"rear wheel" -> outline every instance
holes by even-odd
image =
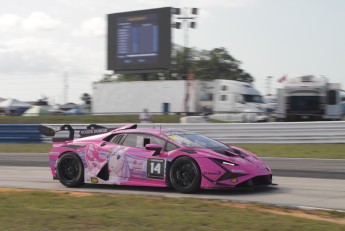
[[[66,153],[58,160],[57,169],[57,176],[60,182],[64,185],[68,187],[78,187],[83,185],[84,183],[84,169],[83,164],[80,158],[76,154],[72,153]]]
[[[175,160],[171,166],[170,171],[170,178],[171,184],[175,189],[176,190],[182,193],[192,193],[198,191],[200,188],[201,179],[201,175],[199,167],[195,160],[189,157],[185,156],[184,156]]]

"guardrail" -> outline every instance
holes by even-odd
[[[345,143],[345,121],[327,122],[294,122],[286,123],[282,122],[262,123],[231,123],[221,124],[211,123],[177,124],[139,124],[139,127],[146,128],[169,128],[189,130],[201,134],[211,137],[225,143]],[[51,143],[51,138],[43,137],[37,130],[38,124],[24,124],[20,125],[14,124],[2,124],[0,127],[0,143]],[[125,124],[99,124],[108,127],[119,127]],[[85,128],[88,124],[73,124],[73,128]],[[62,124],[44,124],[57,128]]]

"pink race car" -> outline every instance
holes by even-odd
[[[255,186],[272,184],[272,173],[269,167],[253,153],[234,146],[229,146],[204,136],[183,130],[169,129],[138,129],[136,123],[118,128],[108,128],[93,124],[84,129],[74,129],[69,125],[64,125],[57,131],[49,127],[40,125],[38,129],[42,134],[53,137],[53,147],[49,153],[50,167],[54,179],[58,179],[62,184],[68,187],[78,187],[86,183],[95,184],[108,184],[138,186],[171,187],[182,193],[193,193],[200,189],[213,189]],[[79,131],[80,138],[74,139],[75,131]],[[61,134],[66,134],[62,138]]]

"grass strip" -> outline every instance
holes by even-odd
[[[343,150],[345,150],[345,144],[233,144],[240,147],[241,147],[250,151],[256,154],[260,157],[275,157],[298,158],[313,158],[336,159],[345,159],[345,155]],[[48,153],[51,148],[52,144],[0,144],[0,152],[7,153]]]
[[[345,159],[345,155],[344,152],[345,148],[345,144],[234,144],[235,146],[239,146],[252,152],[256,154],[261,157],[276,157],[297,158],[316,158],[339,159]]]
[[[52,148],[52,144],[34,144],[28,143],[30,144],[24,143],[18,143],[16,144],[7,143],[3,144],[0,144],[0,153],[38,153],[47,154],[50,150]]]
[[[139,114],[129,114],[127,115],[56,115],[34,116],[0,116],[0,124],[69,124],[73,123],[78,124],[101,123],[138,123],[140,122],[139,118]],[[179,123],[182,116],[180,115],[152,115],[152,123]]]
[[[150,197],[127,195],[92,194],[81,195],[79,192],[76,196],[68,192],[60,193],[33,191],[6,191],[0,193],[0,225],[3,230],[108,230],[203,230],[211,231],[215,230],[287,230],[314,230],[344,230],[345,225],[337,222],[344,217],[338,214],[333,216],[330,212],[326,219],[319,220],[293,216],[292,210],[289,214],[280,214],[261,209],[260,206],[254,207],[239,206],[231,203],[192,199],[167,198],[163,197]]]

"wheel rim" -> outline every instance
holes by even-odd
[[[76,179],[78,177],[79,169],[78,165],[75,159],[70,157],[69,157],[62,159],[60,165],[60,176],[62,179],[63,180],[68,181],[72,181]]]
[[[191,186],[193,183],[195,179],[196,171],[195,167],[191,164],[186,162],[183,162],[176,166],[175,171],[175,178],[174,176],[177,185],[181,187],[187,188]]]

